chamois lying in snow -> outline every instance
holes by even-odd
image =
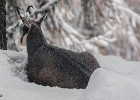
[[[27,75],[30,82],[34,82],[37,84],[39,84],[45,86],[56,86],[64,88],[86,88],[87,85],[91,75],[96,68],[100,68],[99,67],[98,63],[94,57],[94,56],[87,52],[78,53],[67,50],[53,46],[47,43],[44,37],[40,25],[41,27],[41,22],[43,21],[46,16],[46,14],[41,17],[38,21],[30,20],[28,20],[25,16],[21,16],[19,11],[20,9],[21,8],[17,7],[17,11],[20,17],[24,24],[23,29],[23,35],[21,39],[21,43],[22,42],[23,36],[26,34],[28,34],[27,39],[27,47],[28,59],[27,70]],[[26,11],[28,11],[29,8],[33,6],[29,6]]]

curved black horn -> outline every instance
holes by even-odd
[[[22,10],[18,7],[17,8],[17,12],[19,15],[22,20],[21,14],[20,16],[20,11],[18,10]]]
[[[33,9],[33,6],[31,5],[27,7],[29,8],[26,9],[26,12],[29,12],[29,10],[32,6]]]
[[[22,16],[21,15],[19,10],[22,10],[18,7],[17,6],[17,11],[23,23],[24,23],[24,17]]]
[[[19,15],[20,15],[19,9],[20,10],[22,10],[18,7],[17,6],[17,11]]]
[[[21,17],[20,11],[18,10],[22,10],[18,7],[17,6],[17,11],[24,25],[27,25],[25,26],[30,27],[30,19],[29,21],[25,15],[23,15]],[[28,6],[28,8],[29,8],[29,7]]]

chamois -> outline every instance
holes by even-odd
[[[27,63],[28,61],[27,67],[26,69],[28,78],[30,82],[34,82],[37,84],[45,86],[57,86],[63,88],[78,88],[76,89],[82,88],[86,88],[87,85],[91,75],[95,69],[100,67],[94,56],[87,52],[78,53],[68,50],[53,46],[47,43],[41,29],[41,24],[47,15],[47,14],[44,15],[37,21],[27,19],[25,16],[21,16],[20,11],[19,13],[20,8],[18,7],[17,6],[17,11],[20,17],[23,22],[24,26],[23,27],[23,35],[21,39],[21,43],[22,42],[23,36],[26,34],[28,34],[27,39],[27,50],[28,56]],[[33,6],[31,6],[26,9],[28,9]]]

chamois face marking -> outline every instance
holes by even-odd
[[[19,13],[21,12],[18,10],[22,10],[18,7],[17,6],[17,11],[24,25],[23,28],[23,34],[20,41],[21,41],[21,44],[24,36],[24,35],[29,33],[29,29],[31,28],[32,24],[37,25],[39,28],[42,22],[47,16],[47,14],[45,14],[37,21],[32,20],[28,19],[27,20],[27,16],[24,16],[27,14],[24,15]],[[32,7],[33,9],[33,6],[29,6],[26,10],[26,13],[30,11],[28,10]]]

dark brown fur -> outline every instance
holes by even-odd
[[[100,68],[99,67],[98,63],[94,57],[94,56],[87,52],[78,53],[68,50],[64,49],[49,45],[46,41],[44,37],[41,29],[40,26],[41,23],[43,18],[40,18],[42,19],[36,22],[35,21],[31,21],[30,20],[31,27],[29,27],[30,25],[26,26],[28,24],[24,23],[23,34],[23,35],[28,34],[27,39],[27,46],[28,58],[28,62],[26,70],[27,70],[27,74],[29,81],[34,82],[37,84],[39,84],[45,86],[49,85],[50,86],[56,86],[64,88],[86,88],[87,85],[91,75],[96,68]],[[29,20],[23,19],[27,21]]]

